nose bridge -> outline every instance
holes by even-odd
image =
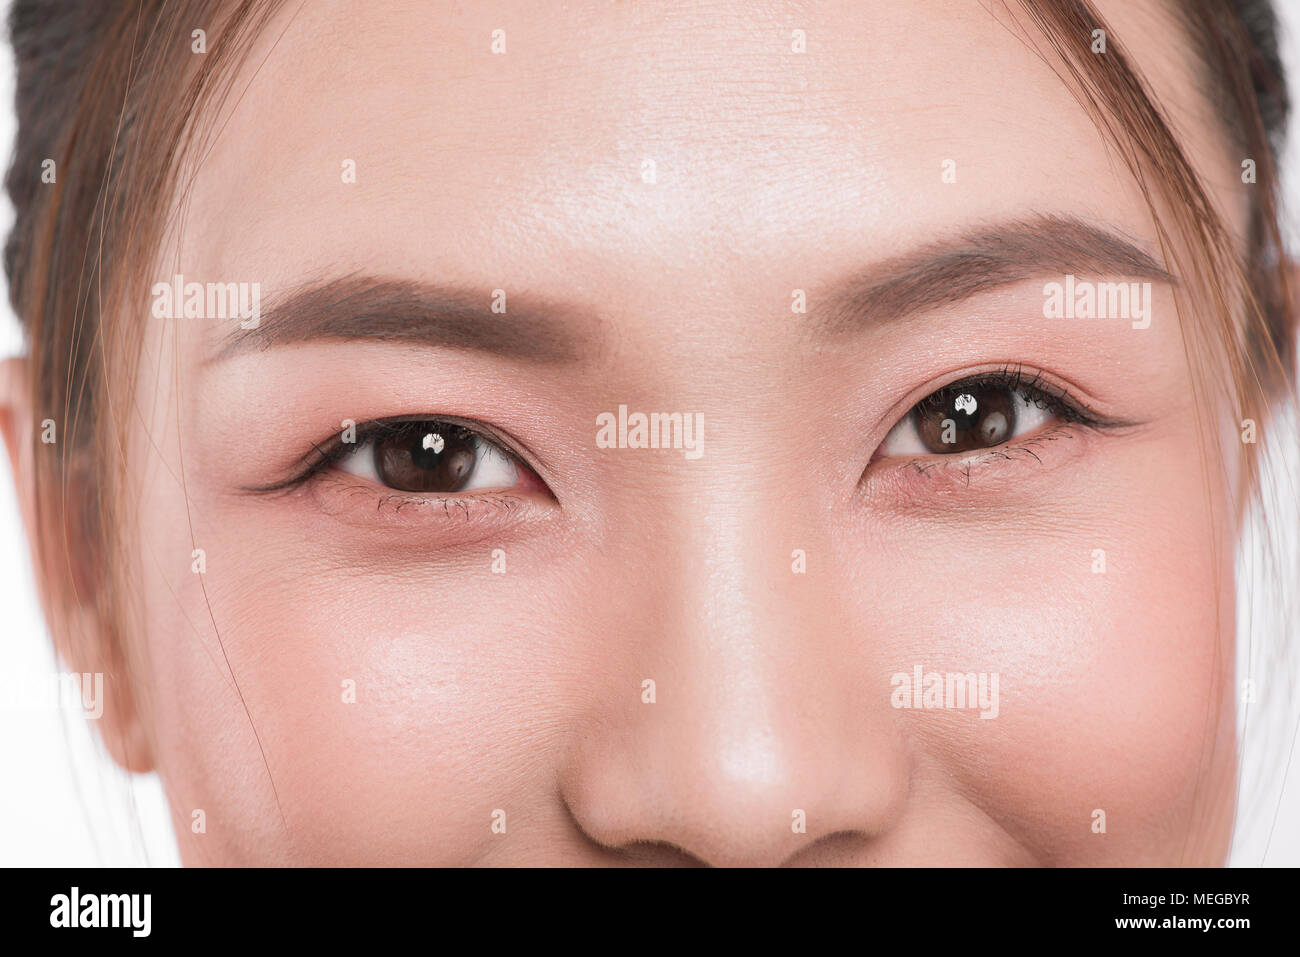
[[[736,743],[765,736],[775,744],[769,727],[781,716],[773,712],[773,702],[801,690],[815,660],[833,650],[828,642],[809,640],[834,602],[829,576],[808,577],[805,554],[829,547],[814,507],[790,501],[789,469],[778,469],[763,456],[740,457],[725,449],[721,460],[700,461],[696,475],[682,483],[678,519],[665,526],[675,559],[670,576],[664,580],[662,627],[656,633],[661,659],[688,686],[702,716],[712,715],[719,731],[734,718],[743,718],[745,733],[733,735]]]
[[[807,554],[824,559],[830,551],[822,508],[783,494],[788,506],[774,516],[771,503],[783,496],[744,482],[750,494],[738,495],[725,464],[684,484],[678,519],[664,523],[662,538],[643,562],[672,556],[667,574],[647,570],[641,580],[655,583],[653,627],[626,622],[653,646],[636,652],[654,686],[654,702],[632,710],[616,705],[585,741],[569,799],[579,822],[601,843],[667,842],[713,863],[778,863],[824,835],[842,831],[876,832],[892,812],[907,778],[885,695],[863,695],[862,667],[844,658],[851,646],[833,583],[846,577],[808,573]]]
[[[662,636],[669,653],[688,665],[681,677],[698,721],[679,711],[683,726],[675,729],[676,740],[694,750],[694,757],[678,754],[687,773],[716,772],[718,785],[731,791],[776,798],[779,793],[797,797],[796,779],[819,788],[822,775],[832,776],[841,730],[859,714],[852,663],[842,660],[848,645],[840,631],[832,575],[808,575],[806,554],[825,555],[821,532],[806,508],[790,507],[775,521],[769,507],[757,503],[775,500],[763,494],[753,501],[730,499],[705,505],[688,545],[675,610],[678,620],[675,634]]]
[[[789,668],[798,638],[790,627],[792,597],[775,558],[776,543],[755,507],[734,499],[702,503],[699,519],[682,545],[684,560],[674,609],[674,633],[663,635],[665,653],[683,666],[674,670],[695,713],[694,719],[681,710],[673,713],[675,739],[695,753],[693,758],[677,754],[688,771],[693,763],[715,768],[730,787],[749,791],[778,785],[795,742],[780,727],[798,716],[782,713],[779,704],[796,692],[800,678]]]

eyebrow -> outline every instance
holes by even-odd
[[[940,240],[872,265],[839,286],[823,316],[822,331],[833,333],[860,326],[865,321],[872,324],[888,322],[930,309],[961,302],[975,295],[1036,278],[1063,278],[1066,274],[1139,278],[1174,285],[1179,283],[1150,253],[1118,232],[1066,216],[1038,216],[973,229],[953,239]]]
[[[587,334],[599,326],[593,317],[567,305],[538,301],[522,295],[507,299],[506,313],[492,311],[492,291],[354,274],[309,284],[271,296],[256,329],[236,328],[224,339],[210,363],[243,353],[314,340],[369,340],[484,352],[510,358],[552,363],[570,362],[585,357],[592,347]],[[1178,280],[1138,244],[1114,231],[1068,216],[1040,216],[982,227],[873,264],[838,286],[817,327],[826,334],[897,320],[929,309],[961,302],[977,294],[1035,278],[1062,277],[1067,274],[1134,277],[1176,285]]]
[[[568,362],[582,357],[593,318],[567,306],[539,302],[523,295],[505,297],[505,312],[492,311],[494,290],[473,290],[412,280],[351,275],[313,283],[270,297],[255,328],[236,328],[226,336],[209,362],[215,362],[248,352],[315,340],[365,340],[413,344],[490,353],[505,357],[541,362]]]

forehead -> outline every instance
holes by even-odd
[[[192,271],[277,284],[345,266],[402,274],[448,273],[472,281],[523,284],[547,294],[571,293],[576,280],[636,282],[649,271],[708,270],[724,285],[739,264],[808,272],[873,259],[934,238],[955,223],[1040,211],[1102,216],[1138,237],[1151,233],[1137,192],[1071,94],[1002,7],[973,0],[855,0],[814,5],[774,3],[372,4],[318,2],[288,5],[249,55],[189,196],[181,260]],[[1180,70],[1167,43],[1134,57],[1149,71]],[[1117,10],[1140,39],[1157,13]],[[355,183],[344,182],[345,163],[355,163]]]

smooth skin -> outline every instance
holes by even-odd
[[[1170,287],[1156,283],[1152,325],[1043,318],[1043,274],[886,321],[872,315],[829,329],[826,314],[863,272],[981,225],[1070,216],[1159,249],[1142,195],[1063,84],[1000,15],[978,2],[858,0],[843,3],[291,4],[249,54],[207,154],[150,277],[261,282],[265,303],[314,281],[361,275],[451,286],[490,300],[549,315],[574,347],[559,358],[338,338],[218,355],[231,321],[153,319],[147,302],[119,321],[145,323],[128,446],[115,472],[128,513],[118,585],[129,598],[129,621],[86,626],[125,637],[127,668],[111,685],[103,732],[120,763],[162,774],[185,864],[357,864],[1072,865],[1224,863],[1233,816],[1233,464],[1210,459],[1200,417]],[[1028,453],[923,471],[877,449],[912,404],[967,373],[1009,364],[1033,370],[1126,428],[1094,429],[1062,422]],[[526,463],[518,488],[422,506],[334,466],[293,490],[247,492],[290,479],[308,452],[354,422],[419,415],[482,423]],[[1159,3],[1100,4],[1169,109],[1216,201],[1240,233],[1239,162],[1196,89],[1198,70]],[[1000,713],[893,708],[890,677],[914,668],[999,675]],[[596,446],[596,417],[619,408],[704,416],[704,454]],[[10,362],[5,424],[18,474],[30,478],[31,432],[43,417],[19,396],[22,362]],[[492,30],[505,30],[506,53],[492,54]]]

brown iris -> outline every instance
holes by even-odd
[[[392,430],[373,438],[374,462],[378,477],[384,484],[396,490],[427,493],[452,493],[462,489],[472,475],[479,456],[477,440],[474,433],[462,427],[433,421],[396,424]]]
[[[927,452],[933,454],[950,454],[989,448],[1002,444],[1014,433],[1016,414],[1016,393],[1006,387],[994,386],[976,386],[958,383],[935,392],[917,404],[912,413],[917,433]]]

